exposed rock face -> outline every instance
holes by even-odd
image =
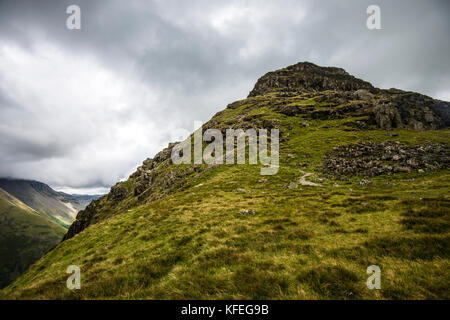
[[[109,194],[108,195],[108,199],[111,199],[115,201],[119,201],[127,197],[127,192],[126,188],[119,183],[116,184],[116,185],[112,187]]]
[[[374,102],[374,107],[371,114],[371,121],[376,124],[379,128],[389,130],[395,128],[407,128],[415,130],[434,129],[438,129],[444,127],[449,120],[449,107],[446,103],[437,101],[433,99],[417,93],[405,92],[398,90],[393,91],[392,89],[384,91],[380,98]]]
[[[450,126],[450,103],[448,102],[440,101],[431,106],[431,109],[438,115],[439,115],[442,120],[447,127]]]
[[[168,147],[157,153],[153,159],[149,158],[144,161],[143,165],[137,168],[136,172],[131,175],[130,178],[135,178],[136,182],[134,188],[134,195],[139,196],[155,182],[156,178],[160,173],[157,169],[160,165],[171,157],[171,152],[176,143],[170,143]],[[169,172],[166,176],[166,180],[168,184],[173,184],[174,180],[174,174]]]
[[[384,130],[403,128],[416,130],[437,129],[450,125],[450,103],[436,100],[414,92],[407,92],[397,89],[390,89],[386,90],[373,87],[370,83],[354,77],[342,69],[331,67],[321,67],[305,61],[279,70],[267,73],[258,80],[248,97],[261,98],[258,103],[267,104],[277,111],[288,116],[295,116],[308,113],[309,118],[322,120],[339,119],[351,116],[365,116],[369,118],[363,123],[356,124],[358,128],[366,129],[371,125]],[[308,92],[315,102],[321,103],[320,110],[315,109],[314,105],[290,105],[288,99]],[[228,108],[235,109],[249,102],[245,99],[228,105]],[[268,101],[267,96],[262,96],[272,92],[272,98]]]
[[[373,99],[374,99],[374,95],[367,90],[363,89],[359,89],[353,93],[353,97],[358,100],[362,100],[369,101]]]
[[[420,146],[415,146],[409,147],[396,142],[384,142],[379,144],[373,143],[364,143],[341,146],[337,147],[330,153],[325,156],[323,167],[324,171],[334,176],[357,175],[372,176],[402,172],[408,172],[421,169],[425,171],[450,168],[450,146],[442,144],[427,144]]]
[[[365,89],[369,91],[377,91],[370,83],[354,77],[347,73],[344,69],[332,67],[320,67],[314,64],[307,62],[302,62],[277,71],[269,72],[258,80],[253,90],[249,93],[248,97],[252,97],[265,94],[269,92],[276,91],[292,92],[305,91],[309,92],[314,91],[334,90],[347,91],[351,91],[361,89]]]
[[[67,232],[64,236],[62,240],[64,241],[69,239],[73,237],[77,234],[79,233],[91,224],[93,220],[93,218],[97,211],[97,205],[100,201],[96,200],[90,203],[84,210],[79,212],[76,219],[72,224]]]
[[[371,120],[376,123],[376,125],[380,128],[387,130],[394,128],[400,128],[402,125],[402,120],[397,108],[393,106],[389,103],[385,104],[381,104],[375,106],[371,115]]]

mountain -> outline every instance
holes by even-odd
[[[33,209],[22,202],[2,189],[0,189],[0,288],[4,287],[14,280],[45,253],[57,244],[66,231],[62,226],[43,217]]]
[[[93,200],[100,196],[80,195],[71,195],[53,190],[46,184],[36,181],[9,179],[1,178],[0,183],[0,267],[1,272],[0,279],[0,288],[5,286],[14,280],[45,253],[59,243],[70,224],[75,218],[78,211],[83,209]]]
[[[68,228],[75,218],[79,210],[84,209],[91,201],[100,197],[99,195],[71,195],[61,192],[57,192],[44,183],[36,181],[0,178],[0,187],[27,205],[35,210],[40,214]]]
[[[247,98],[230,104],[202,126],[201,133],[209,129],[218,129],[223,140],[228,129],[256,130],[261,135],[260,129],[279,130],[279,151],[276,150],[276,135],[270,135],[271,156],[279,155],[279,165],[273,175],[261,175],[262,164],[235,164],[173,164],[171,156],[175,143],[148,159],[125,181],[117,183],[108,194],[92,202],[79,213],[60,244],[35,264],[14,283],[0,292],[0,297],[8,299],[354,299],[449,299],[448,277],[445,271],[450,267],[450,199],[449,195],[450,167],[450,104],[421,94],[394,89],[379,89],[339,68],[321,67],[305,61],[267,74],[259,79]],[[79,265],[82,276],[82,289],[71,291],[65,287],[66,269],[70,265]],[[381,268],[382,290],[369,290],[366,285],[367,269],[372,264]],[[204,153],[211,147],[203,142]]]

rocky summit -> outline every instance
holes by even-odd
[[[225,136],[227,129],[279,129],[279,169],[276,174],[260,177],[261,164],[218,164],[173,164],[171,157],[175,142],[151,158],[146,159],[129,178],[114,185],[108,194],[93,202],[79,213],[61,243],[52,250],[10,286],[0,291],[0,298],[84,299],[88,298],[169,299],[449,299],[448,277],[443,270],[450,268],[450,171],[450,104],[421,94],[397,89],[380,89],[335,67],[320,67],[307,61],[262,75],[245,99],[233,102],[202,126],[202,130],[217,129]],[[83,276],[82,290],[68,291],[65,284],[67,265],[79,265]],[[367,290],[367,269],[370,265],[380,266],[382,273],[382,290]]]
[[[347,73],[344,69],[333,67],[321,67],[309,62],[301,62],[283,69],[267,73],[257,81],[253,89],[247,97],[252,97],[262,95],[271,92],[283,91],[287,94],[294,94],[304,92],[313,92],[330,90],[345,91],[355,91],[360,89],[364,89],[376,94],[377,90],[371,84],[355,77]]]

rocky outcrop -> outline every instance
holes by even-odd
[[[436,114],[440,116],[440,117],[444,123],[445,126],[450,126],[450,104],[449,102],[439,101],[438,102],[432,105],[431,108]]]
[[[110,193],[108,195],[108,199],[110,199],[114,201],[119,201],[124,199],[127,195],[127,189],[119,183],[118,182],[115,186],[111,187]]]
[[[82,231],[86,228],[92,223],[97,212],[97,207],[101,200],[94,200],[83,210],[78,213],[76,220],[72,223],[67,232],[64,236],[62,240],[63,241],[67,240],[73,237]]]
[[[357,100],[359,100],[370,101],[374,99],[374,95],[367,90],[365,89],[359,89],[353,93],[353,98]]]
[[[367,122],[356,127],[365,128],[371,126],[385,130],[400,128],[416,130],[433,130],[442,128],[450,125],[450,103],[436,100],[421,94],[394,89],[381,89],[373,87],[370,83],[354,77],[341,68],[327,67],[321,67],[305,61],[282,69],[267,73],[258,80],[248,97],[254,100],[241,100],[227,106],[232,109],[251,104],[267,105],[278,112],[288,116],[295,116],[306,114],[312,119],[328,120],[345,118],[351,116],[368,116]],[[313,98],[316,103],[320,103],[320,108],[313,104],[308,105],[294,104],[299,97],[306,99]]]
[[[441,102],[420,94],[398,90],[392,91],[392,89],[384,91],[380,98],[374,102],[374,106],[370,115],[370,122],[377,125],[378,128],[388,130],[395,128],[404,128],[416,130],[433,129],[437,129],[442,128],[448,125],[450,108],[448,104]]]
[[[376,105],[373,110],[371,114],[371,121],[375,123],[380,129],[390,130],[394,128],[402,128],[402,120],[400,115],[397,109],[389,103],[385,104]]]
[[[371,91],[377,91],[370,83],[354,77],[347,73],[344,69],[332,67],[321,67],[309,62],[301,62],[283,69],[267,73],[257,81],[253,89],[247,97],[252,97],[265,94],[269,92],[273,92],[282,91],[286,95],[291,92],[308,92],[330,90],[350,91],[364,89]]]
[[[443,144],[429,144],[414,146],[408,146],[395,142],[386,141],[381,143],[363,143],[340,146],[334,148],[333,151],[325,155],[323,163],[323,170],[327,173],[333,176],[359,175],[366,176],[372,176],[402,172],[409,172],[413,170],[420,170],[427,171],[450,168],[450,146]]]

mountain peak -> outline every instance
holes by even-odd
[[[247,97],[252,97],[265,94],[271,92],[283,91],[290,92],[296,92],[301,91],[309,92],[329,90],[352,91],[362,89],[366,89],[373,92],[377,90],[370,83],[357,78],[351,75],[341,68],[333,67],[321,67],[309,62],[299,62],[299,63],[274,71],[268,72],[258,80],[253,89]]]

